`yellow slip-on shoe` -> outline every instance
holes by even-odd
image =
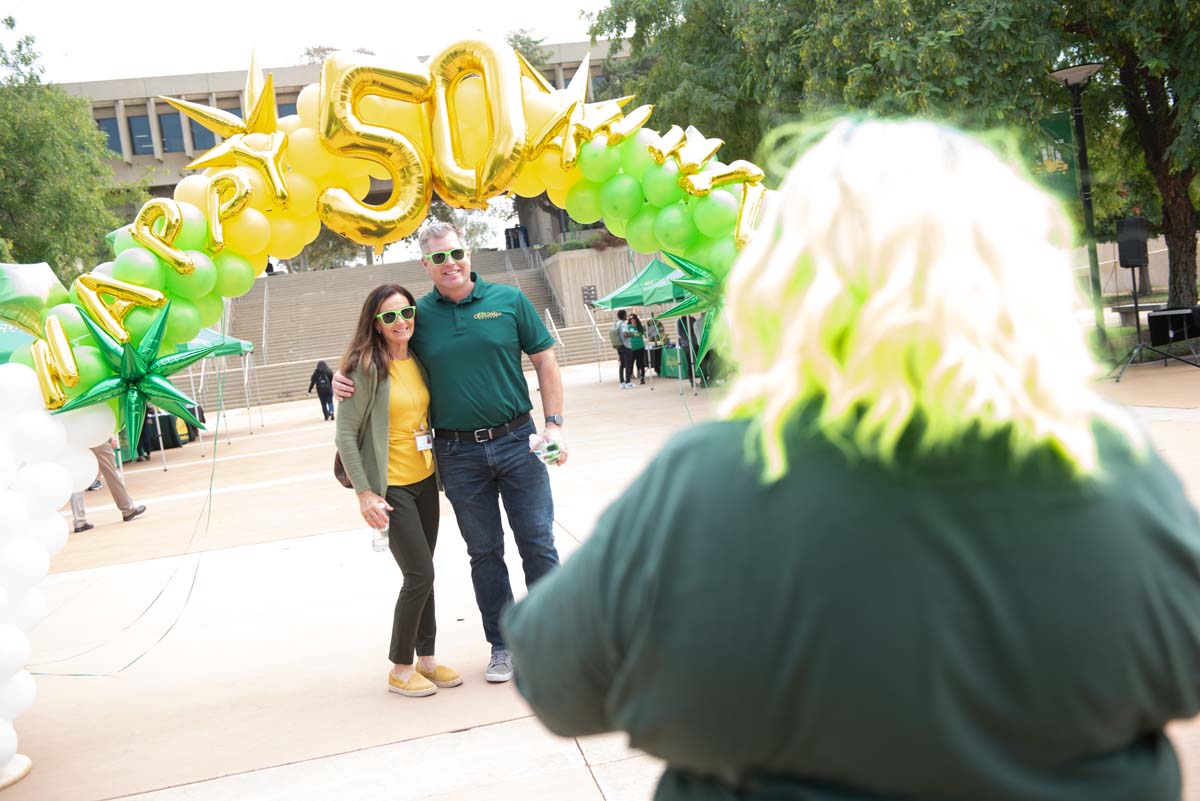
[[[438,687],[444,688],[455,687],[462,684],[462,678],[460,674],[444,665],[439,665],[432,671],[427,671],[418,666],[416,669],[418,673],[426,678]]]
[[[389,671],[388,686],[389,691],[410,697],[421,697],[431,695],[437,692],[437,687],[419,673],[414,671],[407,681],[402,681]]]

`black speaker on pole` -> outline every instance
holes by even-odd
[[[1148,232],[1146,219],[1140,216],[1120,219],[1116,220],[1116,227],[1118,242],[1118,260],[1121,267],[1126,268],[1136,268],[1148,265],[1148,251],[1147,244]]]

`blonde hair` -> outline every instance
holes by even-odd
[[[1127,416],[1102,401],[1091,386],[1097,372],[1075,312],[1080,308],[1069,262],[1071,230],[1057,202],[980,143],[951,128],[925,121],[856,121],[843,118],[796,162],[729,278],[726,307],[739,374],[722,409],[727,416],[755,418],[769,480],[787,473],[784,428],[802,408],[817,407],[816,428],[849,453],[892,464],[900,439],[914,422],[920,422],[920,452],[949,446],[974,430],[987,437],[1004,431],[1018,460],[1047,445],[1058,451],[1076,473],[1091,473],[1098,465],[1092,422],[1099,416],[1140,442],[1141,432]]]

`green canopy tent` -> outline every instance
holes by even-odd
[[[654,259],[634,278],[610,294],[597,300],[594,305],[609,309],[633,306],[649,306],[675,303],[688,297],[686,292],[672,283],[673,279],[686,277],[682,272],[666,264],[658,259]]]
[[[21,329],[9,323],[0,323],[0,364],[7,363],[12,353],[18,349],[33,342],[33,336]]]
[[[250,426],[251,390],[252,383],[257,397],[258,388],[253,359],[254,346],[251,342],[243,340],[207,328],[201,330],[197,337],[185,344],[176,347],[181,353],[216,345],[217,349],[208,358],[231,356],[238,356],[242,358],[242,382],[247,414],[247,421]],[[207,359],[199,363],[199,392],[203,394],[205,382],[208,377]],[[189,379],[192,383],[192,395],[197,398],[196,377],[189,367]],[[259,395],[257,404],[260,411],[260,424],[263,417],[261,399]]]

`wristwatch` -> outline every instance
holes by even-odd
[[[553,415],[549,415],[545,417],[545,424],[553,424],[557,425],[561,427],[563,424],[564,417],[560,414]]]

